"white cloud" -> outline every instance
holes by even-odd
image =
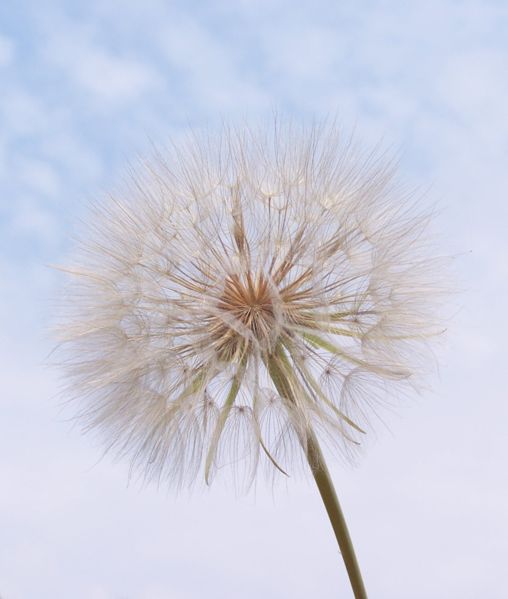
[[[16,166],[20,180],[25,183],[35,192],[50,197],[54,197],[59,193],[61,183],[60,178],[54,166],[49,162],[44,160],[27,158],[17,162]]]
[[[41,154],[44,158],[51,165],[60,172],[71,174],[74,181],[75,181],[81,186],[85,181],[87,185],[100,179],[104,167],[101,162],[99,153],[85,143],[85,140],[76,132],[69,130],[69,128],[63,128],[41,140],[40,149]]]
[[[12,61],[14,54],[14,45],[11,39],[8,38],[3,35],[0,35],[0,67],[8,66]]]
[[[508,59],[505,53],[492,49],[465,50],[452,54],[444,63],[438,72],[437,89],[444,105],[448,107],[470,136],[473,143],[483,143],[490,151],[492,143],[504,145],[508,130],[508,120],[506,116],[506,104],[508,97]]]
[[[65,60],[59,63],[67,70],[70,77],[75,79],[83,88],[100,98],[109,101],[124,101],[136,98],[159,84],[157,73],[150,67],[135,59],[126,59],[114,56],[104,50],[81,47],[70,57],[66,56]]]
[[[94,40],[94,32],[88,27],[81,27],[70,21],[66,21],[63,28],[49,35],[48,45],[44,52],[48,65],[62,70],[69,81],[98,100],[106,103],[122,105],[123,103],[136,100],[148,92],[158,88],[162,85],[162,80],[156,68],[140,59],[131,53],[127,56],[122,56],[101,45]]]
[[[0,116],[5,132],[12,136],[35,135],[45,128],[52,115],[53,111],[48,111],[43,104],[37,97],[18,85],[13,84],[4,88],[0,97]]]
[[[186,83],[193,103],[210,114],[225,110],[237,112],[265,109],[269,106],[270,99],[265,90],[248,75],[248,69],[242,69],[238,49],[230,47],[219,37],[192,18],[180,16],[171,19],[169,24],[157,32],[162,50],[168,61],[178,74]]]
[[[84,599],[116,599],[116,597],[106,589],[95,584],[92,588],[85,592]]]
[[[304,79],[307,83],[319,81],[320,85],[330,77],[337,77],[341,61],[347,60],[348,48],[348,37],[330,26],[296,21],[291,28],[279,32],[276,25],[261,31],[261,39],[263,43],[267,63],[275,75],[282,78],[286,81],[296,81]]]
[[[10,223],[11,231],[14,235],[38,241],[51,246],[58,243],[59,231],[58,222],[53,214],[48,211],[40,201],[28,199],[16,201],[17,205],[13,211],[13,217]]]

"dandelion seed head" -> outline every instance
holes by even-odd
[[[305,430],[313,425],[346,457],[354,453],[385,396],[415,383],[427,363],[431,339],[442,330],[437,309],[443,290],[440,260],[434,256],[428,234],[429,217],[396,186],[392,166],[376,154],[360,154],[336,127],[327,124],[306,128],[278,124],[268,129],[237,128],[198,137],[160,153],[132,170],[124,190],[98,204],[86,223],[73,264],[65,268],[70,275],[60,333],[64,369],[80,420],[86,429],[100,431],[112,449],[131,458],[132,468],[147,478],[179,485],[212,478],[219,470],[231,468],[242,484],[252,482],[261,462],[270,472],[283,476],[298,462]],[[275,382],[282,372],[286,393]]]

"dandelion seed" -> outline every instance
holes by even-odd
[[[441,330],[434,308],[441,292],[436,260],[429,257],[426,233],[428,219],[394,186],[391,166],[372,154],[362,159],[333,127],[296,128],[280,125],[266,132],[243,128],[226,131],[216,139],[205,138],[168,151],[134,173],[126,191],[97,206],[81,240],[75,264],[67,269],[71,277],[62,334],[66,373],[85,428],[102,431],[112,449],[131,457],[133,468],[147,477],[180,485],[202,480],[210,483],[218,471],[232,468],[243,485],[252,482],[261,463],[278,476],[286,476],[302,454],[307,458],[332,522],[357,598],[366,595],[337,499],[317,441],[316,432],[347,457],[357,450],[374,411],[383,403],[384,391],[412,384],[424,363],[429,338]]]

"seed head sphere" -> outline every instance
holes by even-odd
[[[332,124],[301,127],[276,122],[267,127],[225,128],[216,135],[195,135],[158,153],[149,161],[133,168],[124,189],[96,205],[84,226],[74,262],[65,269],[70,276],[61,331],[65,371],[69,389],[84,427],[99,432],[108,447],[130,458],[133,468],[145,477],[179,485],[201,480],[210,482],[220,468],[231,467],[236,479],[249,484],[262,464],[277,476],[289,474],[302,459],[307,430],[312,429],[346,457],[354,454],[383,402],[414,382],[427,364],[429,340],[441,330],[435,307],[441,291],[438,258],[434,257],[427,230],[430,218],[394,180],[394,166],[376,151],[364,154]]]

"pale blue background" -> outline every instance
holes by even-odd
[[[274,492],[260,484],[255,493],[239,498],[224,484],[190,497],[126,484],[127,464],[101,458],[100,448],[65,421],[59,405],[56,374],[42,366],[52,345],[48,335],[60,276],[46,265],[65,261],[78,217],[86,212],[86,204],[120,181],[125,163],[187,127],[218,123],[221,118],[264,117],[274,110],[300,118],[335,114],[368,145],[380,139],[401,153],[401,169],[407,182],[429,188],[426,201],[440,203],[444,253],[458,254],[454,267],[461,292],[453,299],[455,312],[440,359],[441,369],[430,390],[385,419],[390,430],[381,429],[356,469],[334,462],[332,468],[372,599],[503,599],[508,596],[507,427],[506,377],[508,248],[508,1],[352,1],[238,0],[181,2],[112,0],[45,2],[4,0],[0,5],[0,360],[2,391],[0,402],[0,594],[3,599],[294,599],[350,597],[348,585],[323,508],[312,484],[292,479]]]

